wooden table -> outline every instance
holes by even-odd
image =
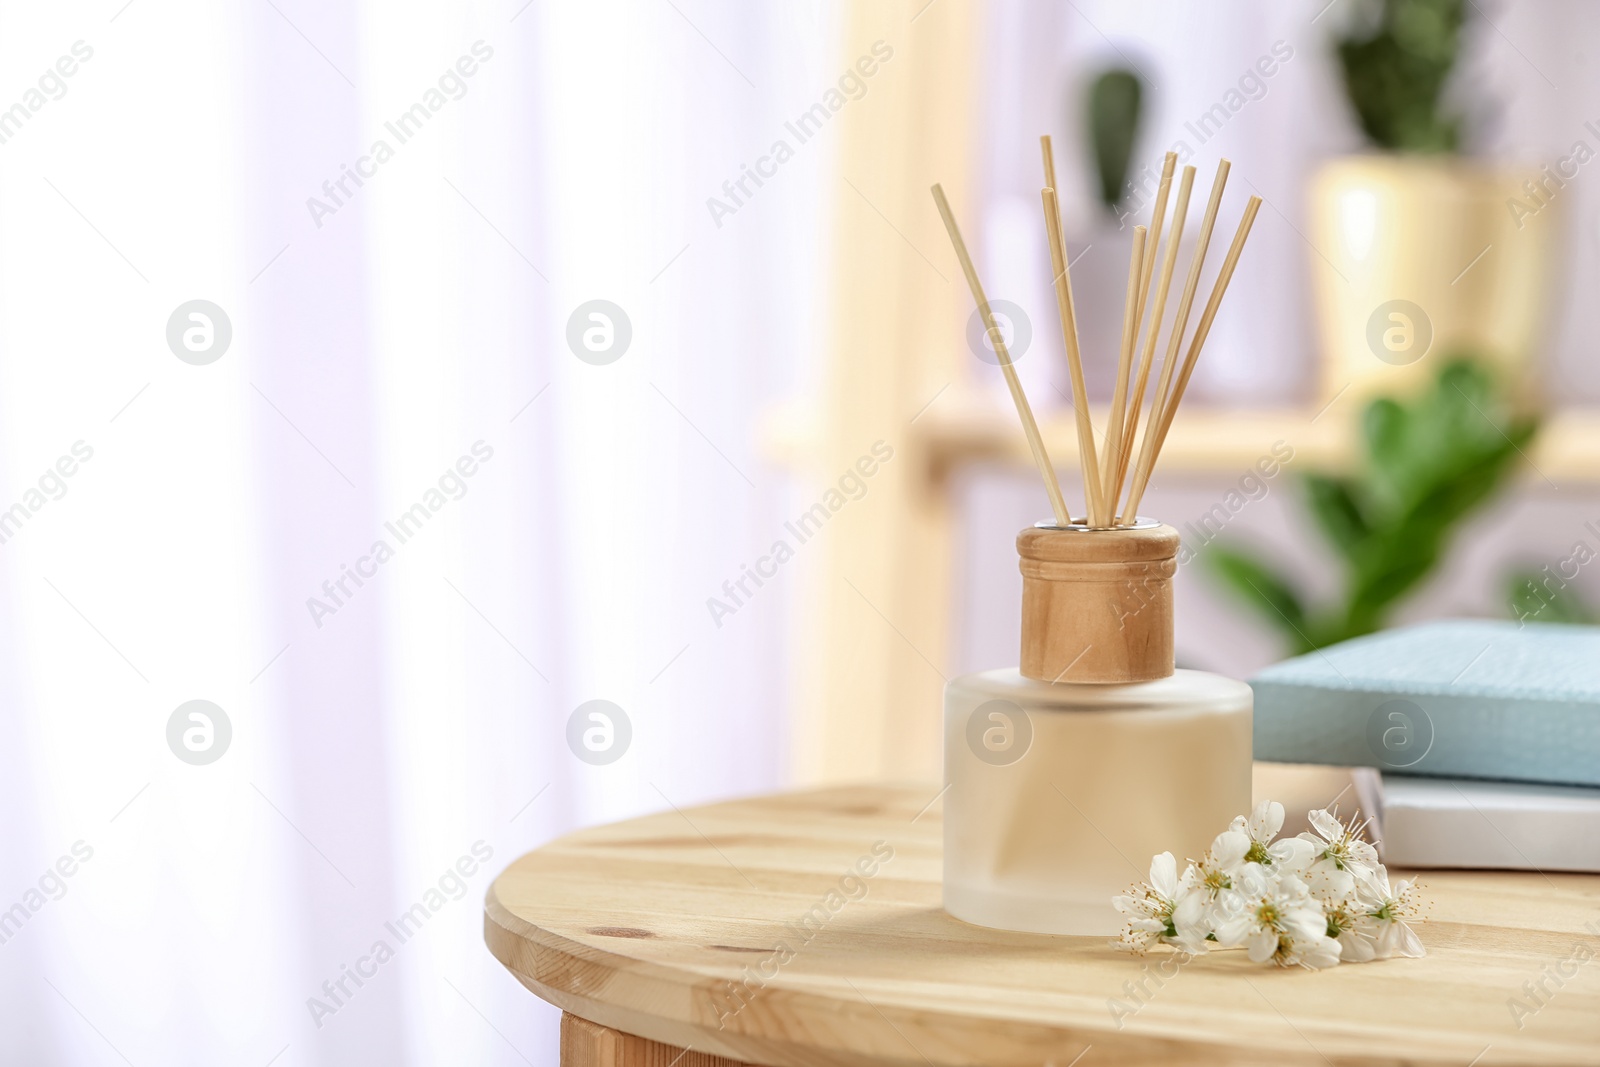
[[[564,1009],[562,1063],[569,1066],[711,1067],[732,1061],[787,1067],[821,1065],[1234,1065],[1600,1065],[1600,877],[1565,874],[1431,872],[1424,876],[1433,912],[1420,931],[1430,955],[1312,972],[1252,966],[1238,952],[1214,953],[1177,967],[1171,955],[1127,956],[1100,940],[1005,933],[966,925],[940,910],[940,828],[935,786],[846,788],[757,798],[653,815],[575,833],[519,858],[495,880],[486,897],[485,934],[489,949],[530,991]],[[1513,998],[1532,1011],[1514,1019]]]

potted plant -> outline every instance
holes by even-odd
[[[1369,402],[1361,419],[1362,460],[1345,474],[1309,473],[1298,478],[1307,515],[1338,561],[1341,582],[1337,596],[1313,604],[1289,567],[1274,562],[1261,550],[1233,541],[1202,546],[1199,557],[1225,590],[1281,636],[1290,655],[1303,653],[1384,628],[1407,597],[1433,576],[1466,520],[1506,486],[1538,429],[1538,416],[1519,411],[1482,360],[1455,354],[1421,391],[1406,401],[1382,396]],[[1518,578],[1517,617],[1544,612],[1547,619],[1568,619],[1579,609],[1566,597],[1552,608],[1556,585],[1535,587],[1533,577]]]
[[[1553,221],[1562,204],[1560,162],[1539,172],[1510,172],[1461,157],[1465,118],[1446,91],[1460,54],[1468,0],[1367,0],[1350,8],[1351,22],[1336,44],[1337,64],[1357,122],[1373,152],[1326,162],[1311,182],[1310,240],[1323,362],[1320,388],[1324,402],[1348,388],[1352,397],[1415,392],[1434,377],[1422,364],[1429,352],[1470,349],[1500,367],[1499,377],[1526,399],[1534,378],[1527,370],[1537,339]]]
[[[1095,75],[1079,102],[1076,87],[1068,99],[1082,108],[1086,147],[1092,164],[1093,207],[1074,226],[1068,255],[1082,259],[1083,269],[1074,269],[1072,278],[1078,312],[1078,329],[1088,380],[1096,384],[1090,395],[1101,401],[1109,397],[1120,346],[1127,266],[1135,225],[1146,223],[1154,187],[1150,174],[1138,175],[1150,188],[1140,188],[1131,172],[1140,130],[1144,99],[1144,85],[1134,70],[1115,66]]]

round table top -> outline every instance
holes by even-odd
[[[1423,877],[1432,912],[1419,931],[1429,956],[1310,971],[1251,965],[1239,951],[1212,953],[1182,965],[1161,949],[1142,959],[1119,952],[1104,940],[1001,932],[968,925],[941,911],[938,786],[854,787],[761,797],[657,814],[572,833],[518,859],[495,880],[487,893],[485,927],[488,948],[533,993],[584,1019],[656,1041],[773,1067],[831,1064],[1070,1064],[1092,1047],[1083,1067],[1140,1063],[1318,1065],[1347,1064],[1528,1065],[1600,1064],[1600,875],[1437,871]]]

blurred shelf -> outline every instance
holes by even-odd
[[[1292,451],[1296,469],[1347,467],[1359,452],[1351,415],[1337,402],[1326,410],[1290,408],[1213,409],[1198,405],[1181,409],[1163,449],[1159,470],[1170,473],[1238,475],[1286,444]],[[900,429],[900,437],[884,436],[898,450],[907,443],[926,465],[926,476],[937,481],[957,466],[985,461],[1031,465],[1032,459],[1014,412],[981,395],[955,395],[952,388]],[[1549,413],[1533,448],[1529,450],[1526,476],[1558,486],[1569,483],[1600,483],[1600,408],[1566,408]],[[816,413],[801,405],[784,405],[768,412],[762,425],[762,445],[771,460],[802,468],[822,461],[819,451],[823,428]],[[1069,410],[1043,414],[1040,426],[1051,458],[1057,467],[1067,471],[1077,466],[1076,428]],[[1093,415],[1096,426],[1105,425],[1106,411],[1100,408]]]

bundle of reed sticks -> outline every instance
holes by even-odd
[[[1070,375],[1086,504],[1083,525],[1101,530],[1136,523],[1137,510],[1262,201],[1251,196],[1186,350],[1183,343],[1230,166],[1228,159],[1220,160],[1152,395],[1148,389],[1196,171],[1184,166],[1158,275],[1156,267],[1177,160],[1175,152],[1166,154],[1149,226],[1136,226],[1128,271],[1120,350],[1107,425],[1097,440],[1088,406],[1067,255],[1056,188],[1053,152],[1049,136],[1041,137],[1045,182],[1041,193],[1056,296]],[[1058,526],[1074,526],[1036,422],[942,187],[935,183],[932,192],[992,344],[1045,484]]]

